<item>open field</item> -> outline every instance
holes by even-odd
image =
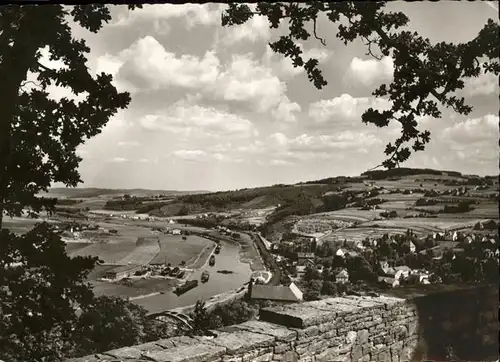
[[[22,234],[30,230],[37,224],[45,221],[49,223],[54,223],[50,220],[34,219],[19,217],[9,218],[11,217],[4,216],[3,223],[3,227],[13,232],[18,234]]]
[[[112,263],[116,264],[121,263],[122,260],[130,254],[133,253],[136,248],[136,243],[122,243],[118,244],[112,243],[94,243],[80,249],[74,250],[68,253],[70,257],[79,256],[97,256],[106,263]]]
[[[337,230],[332,232],[322,239],[323,242],[336,241],[343,241],[346,239],[349,241],[361,241],[368,237],[369,238],[377,238],[387,233],[392,234],[400,233],[404,233],[407,229],[395,228],[391,228],[365,228],[347,229]]]
[[[410,218],[408,219],[401,219],[379,220],[364,223],[358,226],[360,229],[365,228],[388,228],[404,230],[409,228],[417,232],[428,233],[436,231],[443,231],[448,229],[469,228],[482,219],[457,220],[456,218],[452,219],[428,218]]]
[[[379,204],[378,206],[382,209],[389,211],[395,211],[404,215],[408,211],[410,211],[406,209],[414,206],[414,202],[412,201],[390,201]]]
[[[110,234],[105,232],[99,231],[94,232],[90,231],[85,232],[84,235],[85,237],[97,242],[106,242],[119,244],[124,243],[135,243],[139,237],[147,237],[153,235],[152,231],[138,225],[134,225],[133,223],[125,224],[126,221],[117,220],[112,222],[98,222],[99,226],[107,230],[111,230],[112,229],[117,230],[117,234]]]
[[[356,208],[346,208],[340,210],[322,213],[312,214],[303,219],[313,219],[320,218],[328,220],[337,220],[349,222],[365,222],[376,219],[383,210],[359,210]]]
[[[156,238],[139,238],[133,251],[118,261],[118,264],[126,265],[129,264],[145,265],[152,261],[160,252],[160,246]]]
[[[89,243],[81,242],[67,242],[65,248],[67,253],[70,254],[78,251],[79,250],[89,246],[93,244]]]
[[[182,261],[185,261],[187,265],[194,262],[204,248],[215,245],[213,241],[194,235],[190,235],[186,237],[186,240],[182,240],[181,235],[160,235],[160,249],[157,255],[151,261],[151,263],[170,263],[174,266],[180,265]]]
[[[371,199],[380,198],[389,201],[410,201],[408,202],[419,200],[417,199],[422,198],[424,194],[420,193],[405,194],[399,193],[396,193],[392,194],[385,194],[377,196],[370,198]]]

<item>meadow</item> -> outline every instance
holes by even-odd
[[[180,265],[182,261],[186,261],[186,266],[194,262],[205,248],[214,246],[214,242],[208,239],[194,235],[190,235],[186,236],[186,240],[183,240],[181,235],[160,235],[159,237],[160,245],[158,254],[149,262],[154,263],[169,263],[173,265]]]

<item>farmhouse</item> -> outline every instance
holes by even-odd
[[[253,284],[252,279],[249,284],[248,290],[250,298],[256,300],[264,300],[284,302],[299,302],[303,300],[303,294],[301,290],[293,283],[288,286],[274,286]]]

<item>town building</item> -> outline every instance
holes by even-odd
[[[250,298],[254,300],[266,300],[280,302],[299,302],[303,300],[303,292],[293,283],[287,286],[282,285],[276,286],[254,284],[252,279],[249,284],[248,291]]]
[[[342,269],[336,273],[335,276],[335,280],[337,283],[341,283],[344,284],[348,282],[349,282],[349,274],[347,270],[346,269]]]
[[[136,271],[141,269],[141,265],[123,265],[125,266],[120,266],[112,269],[108,271],[104,274],[103,278],[113,280],[120,280],[127,277],[131,275]]]
[[[314,260],[315,256],[315,254],[311,252],[298,252],[297,255],[297,260],[300,265],[304,265],[304,263],[308,260]]]

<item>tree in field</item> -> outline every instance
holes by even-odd
[[[44,208],[52,210],[56,200],[38,198],[39,191],[46,191],[52,182],[61,182],[69,186],[75,186],[81,181],[77,168],[81,159],[76,153],[76,148],[89,138],[99,134],[110,118],[120,109],[126,108],[130,101],[129,93],[119,93],[113,85],[111,75],[102,73],[93,78],[86,65],[86,56],[90,51],[84,40],[73,38],[67,19],[71,17],[79,25],[95,33],[111,19],[109,10],[104,4],[65,6],[57,5],[27,5],[23,6],[9,5],[0,7],[0,100],[0,187],[0,228],[4,211],[9,215],[19,215],[25,206],[36,212]],[[85,96],[80,103],[66,97],[57,102],[50,98],[46,88],[51,84],[69,88],[73,94]],[[63,69],[51,69],[40,62],[42,49],[49,49],[51,60],[63,61]],[[34,74],[36,81],[28,81],[28,74]]]
[[[346,44],[360,38],[367,47],[367,53],[378,59],[384,56],[392,57],[394,65],[393,81],[389,85],[383,84],[372,93],[375,97],[387,97],[393,104],[390,110],[380,111],[369,108],[362,116],[362,121],[380,127],[388,126],[392,122],[398,122],[402,127],[401,135],[392,143],[387,144],[385,151],[387,157],[380,166],[392,168],[407,160],[413,152],[422,151],[430,140],[430,131],[418,129],[418,116],[429,116],[439,119],[442,115],[441,107],[451,108],[461,115],[467,115],[472,111],[472,107],[466,104],[464,98],[458,96],[453,92],[463,88],[465,79],[478,76],[483,72],[490,72],[498,76],[500,72],[499,56],[500,52],[499,25],[490,18],[476,37],[465,43],[455,44],[444,42],[433,44],[416,33],[399,29],[405,27],[410,19],[402,12],[384,12],[386,1],[360,1],[326,2],[313,1],[308,3],[286,2],[259,2],[254,11],[246,4],[231,3],[222,16],[222,26],[242,25],[256,15],[266,16],[271,28],[278,28],[287,21],[289,29],[288,33],[269,45],[273,51],[291,59],[295,67],[303,67],[314,86],[319,89],[327,84],[318,66],[318,59],[303,59],[302,51],[297,42],[307,40],[313,36],[325,46],[326,41],[317,35],[320,31],[316,25],[319,16],[324,15],[332,22],[339,25],[336,37]]]

